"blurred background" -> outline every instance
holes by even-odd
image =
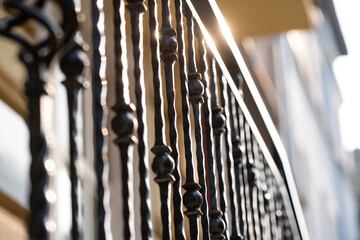
[[[358,125],[360,118],[360,112],[358,108],[360,85],[358,73],[360,50],[360,32],[354,29],[354,24],[360,21],[359,15],[360,3],[355,0],[319,0],[315,1],[238,1],[234,4],[229,1],[218,1],[230,28],[247,59],[254,78],[287,150],[305,218],[311,239],[359,239],[359,163],[360,129]],[[241,23],[246,23],[244,28]]]

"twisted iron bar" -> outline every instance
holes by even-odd
[[[260,172],[260,179],[262,183],[262,188],[261,186],[262,192],[262,197],[260,194],[259,198],[262,202],[263,210],[262,208],[263,216],[263,220],[265,228],[264,235],[263,239],[271,239],[271,229],[270,216],[269,201],[271,197],[269,193],[268,185],[266,181],[266,176],[265,169],[264,165],[265,159],[262,152],[260,147],[258,143],[257,146],[259,158],[258,164]]]
[[[256,165],[257,157],[255,148],[254,143],[254,136],[250,127],[248,123],[246,123],[245,126],[246,135],[248,138],[248,165],[247,164],[249,174],[248,177],[252,178],[249,182],[250,188],[250,197],[252,205],[252,210],[254,225],[255,235],[257,238],[261,238],[262,233],[261,232],[261,223],[259,217],[259,207],[258,203],[259,187],[259,172]]]
[[[78,136],[76,124],[77,126],[76,116],[78,108],[78,96],[79,90],[84,87],[82,86],[83,79],[81,75],[83,71],[85,62],[87,57],[83,50],[81,45],[74,38],[73,42],[73,46],[62,58],[60,64],[62,70],[66,77],[66,78],[62,83],[66,88],[67,92],[68,104],[69,126],[70,160],[70,169],[71,191],[72,220],[72,239],[80,239],[80,232],[78,220],[79,211],[78,196],[78,187],[79,181],[76,166],[76,162],[78,157],[78,153],[76,139]]]
[[[147,10],[144,4],[144,0],[127,0],[128,4],[126,7],[130,12],[131,24],[131,29],[132,33],[131,37],[133,45],[133,56],[135,61],[134,68],[135,84],[136,106],[136,111],[138,123],[138,127],[137,131],[138,135],[138,144],[139,164],[140,186],[139,188],[140,192],[140,201],[141,225],[142,239],[147,239],[151,236],[150,209],[148,202],[149,198],[148,168],[148,159],[146,139],[147,139],[147,129],[145,124],[146,120],[146,113],[144,81],[143,56],[143,48],[142,44],[143,40],[143,13]]]
[[[76,18],[74,19],[68,19],[74,21],[73,25],[66,29],[66,31],[73,31],[73,33],[69,35],[74,37],[69,42],[68,46],[69,50],[65,53],[60,62],[60,66],[66,78],[62,83],[66,88],[67,92],[68,104],[69,130],[70,158],[70,169],[71,191],[72,221],[71,235],[74,240],[82,238],[79,224],[79,208],[78,189],[79,181],[76,166],[76,162],[78,157],[77,140],[78,136],[77,129],[77,122],[76,117],[78,110],[78,96],[79,90],[83,88],[83,78],[81,75],[83,71],[87,57],[83,49],[83,41],[79,32],[77,36],[73,36],[75,33],[78,29],[78,23]],[[75,4],[73,10],[75,13]]]
[[[152,166],[154,171],[158,176],[154,179],[159,185],[160,189],[161,205],[161,213],[163,232],[163,239],[170,239],[169,226],[169,205],[168,198],[169,184],[173,182],[174,180],[172,173],[175,164],[173,159],[169,154],[171,151],[170,147],[165,144],[164,140],[165,136],[164,129],[164,121],[163,104],[162,89],[160,67],[160,58],[159,41],[156,35],[158,32],[157,9],[157,5],[155,0],[148,0],[149,14],[149,25],[151,34],[150,38],[151,56],[153,75],[154,96],[155,116],[155,142],[154,146],[151,150],[155,155]]]
[[[228,92],[229,112],[230,118],[231,138],[233,149],[232,153],[234,161],[235,185],[238,211],[239,220],[240,218],[239,225],[240,233],[245,240],[246,238],[246,231],[247,233],[246,227],[247,228],[246,222],[245,201],[244,203],[245,198],[243,192],[244,184],[243,179],[242,164],[241,160],[243,152],[243,149],[241,145],[240,136],[239,137],[236,130],[234,112],[238,116],[239,114],[237,105],[233,98],[233,95],[229,85],[228,86]],[[236,126],[239,127],[241,126]]]
[[[242,146],[243,146],[242,157],[242,163],[241,161],[242,169],[243,181],[244,185],[243,189],[245,209],[246,229],[245,236],[250,240],[254,239],[254,230],[252,214],[250,194],[249,193],[250,186],[249,185],[249,176],[252,175],[248,173],[247,165],[248,159],[248,150],[247,152],[248,147],[247,146],[248,144],[245,131],[246,119],[244,115],[239,108],[241,107],[237,107],[236,109],[237,113],[238,126],[238,133],[240,137],[240,141]]]
[[[214,141],[212,121],[211,122],[212,117],[209,86],[210,81],[209,76],[207,73],[208,69],[208,59],[211,59],[210,54],[207,50],[205,44],[205,39],[200,35],[199,28],[197,34],[200,39],[199,50],[201,56],[200,61],[200,65],[199,69],[202,74],[202,82],[204,86],[204,92],[203,96],[204,102],[202,109],[202,113],[204,117],[205,127],[205,143],[206,149],[205,160],[207,164],[209,184],[209,197],[210,207],[209,211],[210,223],[210,235],[211,239],[224,240],[225,223],[222,219],[222,213],[219,209],[217,201],[216,186],[216,182],[214,160]],[[210,75],[214,77],[211,70],[210,68]]]
[[[183,186],[185,193],[183,197],[183,202],[186,209],[185,214],[189,220],[190,233],[191,239],[197,238],[198,232],[198,226],[197,219],[202,214],[199,209],[202,203],[202,196],[199,191],[200,185],[195,180],[194,174],[193,155],[191,147],[192,143],[190,126],[189,101],[189,94],[188,77],[186,67],[185,49],[184,44],[185,43],[184,36],[183,16],[184,6],[182,0],[175,0],[176,14],[176,22],[178,34],[179,58],[179,65],[181,85],[182,107],[183,122],[184,142],[186,166],[186,180]],[[182,235],[180,239],[185,239]]]
[[[114,25],[115,71],[116,102],[112,109],[114,110],[116,114],[111,123],[113,131],[116,133],[117,137],[114,142],[118,145],[122,162],[121,165],[122,187],[123,213],[123,223],[124,228],[123,237],[125,239],[130,239],[132,234],[130,224],[130,201],[129,197],[131,189],[129,178],[129,169],[132,169],[133,160],[130,146],[138,141],[134,135],[134,131],[137,127],[137,122],[132,113],[135,111],[134,105],[130,103],[130,99],[128,91],[127,65],[125,65],[126,52],[125,29],[125,23],[124,12],[125,8],[123,0],[113,0],[114,14]]]
[[[103,148],[106,144],[108,131],[105,125],[107,116],[106,97],[107,90],[106,88],[107,82],[105,74],[106,65],[105,44],[105,39],[104,10],[103,8],[104,0],[91,0],[92,16],[92,45],[93,49],[92,64],[92,87],[93,109],[93,115],[94,151],[94,164],[97,180],[97,233],[100,240],[106,239],[105,230],[105,218],[104,195],[104,187],[103,178],[104,164],[107,160]]]
[[[243,116],[243,132],[245,143],[245,166],[247,174],[246,176],[247,180],[247,187],[246,192],[248,199],[247,203],[247,207],[249,230],[249,235],[250,239],[256,239],[257,235],[257,232],[255,222],[256,224],[256,218],[254,208],[254,190],[256,187],[256,176],[253,156],[252,155],[252,146],[250,128],[248,123],[246,120],[245,116]]]
[[[219,83],[220,89],[220,93],[221,105],[223,109],[223,113],[226,120],[225,121],[224,131],[225,145],[226,152],[227,176],[229,187],[229,201],[230,205],[231,225],[231,233],[230,240],[239,240],[244,239],[242,235],[238,233],[238,218],[236,208],[242,206],[237,206],[235,194],[234,177],[235,172],[234,169],[234,159],[232,154],[233,152],[233,148],[231,140],[231,132],[230,119],[231,117],[229,112],[229,108],[233,108],[229,101],[228,90],[228,85],[226,79],[222,78]]]
[[[261,159],[260,153],[259,146],[254,136],[252,135],[254,162],[255,166],[256,167],[258,171],[257,192],[257,202],[258,210],[257,212],[259,227],[260,236],[264,239],[268,238],[267,237],[267,225],[265,219],[266,215],[265,211],[264,194],[265,189],[266,191],[266,187],[264,184],[263,179],[264,181],[263,175],[264,173],[262,167],[261,169],[260,157]]]
[[[188,44],[188,60],[189,98],[193,111],[194,121],[196,149],[197,167],[200,190],[202,197],[201,212],[202,210],[201,222],[203,233],[203,239],[210,239],[209,232],[208,206],[207,201],[206,175],[204,159],[202,130],[200,110],[201,106],[204,101],[202,96],[204,92],[204,88],[203,84],[201,80],[201,74],[197,71],[195,49],[194,21],[191,11],[186,5],[185,8],[185,16],[187,20],[187,28],[188,32],[187,36]],[[197,237],[196,231],[194,231],[192,237]]]
[[[174,86],[175,84],[174,71],[173,67],[177,59],[176,53],[178,44],[176,38],[176,31],[172,26],[170,20],[171,17],[170,4],[169,0],[162,0],[162,23],[160,31],[160,45],[161,59],[164,64],[164,68],[166,85],[166,93],[168,105],[169,134],[171,150],[171,157],[173,158],[175,166],[172,173],[175,179],[173,183],[173,200],[175,235],[176,239],[183,239],[184,236],[183,231],[183,218],[181,201],[182,203],[181,186],[181,177],[179,169],[179,160],[178,137],[176,115],[177,117],[175,106],[175,93]]]
[[[223,108],[219,106],[217,98],[218,81],[222,79],[222,74],[214,58],[210,62],[210,67],[212,71],[211,76],[211,95],[212,117],[212,123],[214,132],[215,144],[215,155],[217,171],[218,178],[219,182],[218,187],[219,185],[220,207],[223,214],[222,217],[225,223],[226,228],[227,229],[226,209],[225,186],[225,182],[223,170],[223,164],[224,162],[222,157],[221,148],[221,138],[224,131],[225,123],[226,119],[223,113]],[[226,240],[229,238],[226,229],[225,231]]]
[[[163,229],[163,234],[162,238],[166,240],[171,238],[170,233],[170,228],[171,228],[169,219],[170,215],[169,198],[169,184],[173,183],[174,190],[173,198],[175,217],[178,211],[181,211],[180,176],[178,166],[178,155],[176,121],[175,101],[174,84],[174,76],[173,67],[176,60],[177,41],[174,37],[176,36],[176,31],[172,28],[170,20],[171,15],[169,3],[169,0],[162,0],[162,23],[160,31],[160,56],[164,66],[166,86],[166,93],[168,104],[169,134],[171,149],[161,142],[160,142],[152,148],[152,151],[156,156],[153,162],[153,170],[158,176],[154,179],[159,185],[160,189],[161,203],[161,213]],[[171,152],[171,156],[167,155]],[[175,230],[179,229],[177,226]],[[179,223],[175,223],[176,226]]]

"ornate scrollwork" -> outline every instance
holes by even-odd
[[[42,128],[41,119],[42,111],[40,107],[40,100],[42,96],[46,94],[45,86],[46,81],[44,72],[48,71],[48,68],[55,55],[61,48],[65,46],[75,33],[77,20],[73,2],[69,0],[64,1],[54,0],[53,2],[58,5],[63,16],[64,22],[58,23],[50,18],[43,8],[48,1],[44,0],[39,0],[32,3],[28,3],[24,1],[5,1],[4,6],[10,10],[15,10],[16,15],[0,21],[0,35],[4,36],[17,43],[21,46],[19,57],[24,64],[28,71],[28,79],[26,85],[26,94],[28,98],[29,115],[30,145],[32,160],[30,170],[30,177],[32,186],[30,196],[30,207],[31,219],[29,225],[29,235],[30,239],[48,239],[48,232],[45,226],[45,218],[47,214],[49,205],[45,197],[44,190],[47,184],[48,176],[44,164],[45,157],[47,156],[48,148]],[[28,21],[32,21],[46,29],[46,37],[37,42],[33,43],[24,36],[14,31]]]

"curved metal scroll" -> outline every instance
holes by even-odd
[[[48,175],[44,165],[44,161],[48,153],[48,148],[45,136],[43,132],[41,120],[42,110],[40,106],[41,97],[46,94],[45,86],[46,81],[44,73],[48,70],[50,64],[58,50],[64,46],[73,36],[75,32],[70,29],[77,25],[76,16],[73,2],[69,0],[63,1],[53,0],[59,7],[64,20],[62,23],[56,23],[42,10],[47,0],[39,0],[29,4],[24,1],[7,1],[3,4],[8,8],[16,11],[17,15],[0,21],[0,35],[4,36],[17,43],[21,46],[21,51],[19,57],[26,67],[28,72],[28,79],[26,85],[26,94],[28,98],[30,141],[30,149],[32,158],[30,170],[30,177],[32,186],[30,196],[30,207],[31,219],[29,223],[29,235],[30,239],[48,239],[49,235],[48,231],[45,226],[45,219],[48,212],[49,204],[46,199],[44,191],[48,181]],[[29,42],[24,36],[17,34],[14,30],[30,20],[46,29],[46,38],[39,42],[33,43]]]

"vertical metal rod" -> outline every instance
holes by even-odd
[[[200,61],[199,69],[202,75],[202,79],[201,80],[204,86],[204,92],[203,96],[204,102],[202,109],[202,116],[204,116],[204,121],[205,129],[204,133],[205,139],[204,143],[206,147],[205,150],[205,160],[208,166],[207,173],[209,183],[209,192],[208,197],[210,204],[209,210],[210,224],[210,234],[211,239],[225,239],[224,233],[225,231],[225,224],[222,218],[222,212],[219,210],[218,205],[216,193],[216,182],[215,178],[214,157],[214,147],[213,149],[214,142],[213,129],[211,121],[212,117],[211,110],[209,85],[210,81],[208,73],[208,64],[209,54],[206,48],[205,39],[203,38],[198,27],[196,33],[199,41],[199,45]]]
[[[72,239],[75,240],[80,238],[79,213],[79,208],[78,189],[79,181],[76,166],[76,162],[78,158],[78,153],[76,140],[77,136],[77,122],[76,117],[78,109],[78,96],[79,90],[83,88],[82,81],[83,83],[82,73],[84,68],[84,64],[87,57],[79,43],[75,42],[75,38],[72,44],[72,48],[63,56],[60,62],[60,67],[67,78],[62,83],[66,88],[67,92],[68,104],[69,130],[70,158],[70,169],[71,191],[72,220]]]
[[[139,170],[140,180],[140,202],[141,224],[141,231],[142,239],[148,239],[151,235],[150,210],[148,202],[149,198],[148,167],[148,158],[146,141],[147,137],[147,131],[145,123],[146,119],[145,103],[144,80],[143,57],[143,12],[147,10],[144,4],[144,0],[127,0],[128,4],[126,7],[130,12],[133,50],[134,62],[135,60],[134,69],[135,83],[136,107],[136,111],[138,123],[138,127],[137,131],[138,137]]]
[[[293,235],[290,224],[289,217],[286,211],[285,205],[283,199],[282,200],[282,204],[283,222],[283,239],[288,240],[294,240]]]
[[[264,220],[265,216],[265,211],[263,197],[263,189],[262,172],[260,168],[260,162],[259,164],[260,159],[257,141],[256,140],[253,134],[251,132],[252,145],[254,164],[257,174],[256,193],[256,197],[254,201],[256,203],[255,206],[256,210],[254,210],[257,224],[256,231],[257,229],[258,238],[262,239],[266,239],[266,225]]]
[[[275,203],[275,209],[277,228],[277,239],[284,239],[284,224],[283,207],[282,201],[281,194],[276,183],[275,179],[272,178],[272,183],[274,187],[274,193],[275,199],[274,197]]]
[[[226,204],[225,191],[226,193],[224,175],[223,170],[223,166],[224,160],[222,159],[221,148],[221,137],[224,130],[226,118],[223,114],[223,109],[218,105],[217,94],[218,81],[222,77],[221,74],[216,72],[220,70],[217,66],[216,68],[217,63],[213,57],[210,61],[210,77],[211,83],[210,87],[211,91],[212,118],[212,123],[214,132],[215,142],[215,156],[218,176],[219,184],[220,207],[223,214],[223,219],[225,223],[227,229],[226,208]],[[228,240],[228,234],[225,230],[225,236]]]
[[[254,153],[256,157],[255,159],[255,163],[257,167],[259,173],[258,176],[259,183],[258,184],[258,199],[259,213],[259,217],[261,225],[261,229],[262,239],[269,239],[269,232],[268,215],[266,211],[266,197],[267,187],[265,181],[265,174],[262,161],[263,161],[263,156],[259,145],[255,139],[254,137],[253,139]]]
[[[174,219],[178,220],[181,213],[181,200],[180,185],[181,181],[178,166],[178,160],[179,160],[177,143],[178,139],[176,125],[175,97],[174,86],[174,75],[173,68],[174,64],[177,59],[176,54],[177,46],[177,42],[175,38],[176,32],[171,25],[171,14],[169,4],[169,0],[162,0],[162,23],[160,31],[160,45],[161,59],[164,64],[164,68],[166,85],[166,91],[168,106],[169,129],[172,163],[173,163],[171,171],[174,175],[169,178],[167,178],[164,183],[160,184],[160,190],[162,198],[162,208],[163,230],[163,239],[169,239],[170,237],[169,207],[167,203],[168,201],[168,193],[169,189],[167,186],[173,179],[173,198],[174,212],[177,217]],[[154,164],[152,169],[155,171]],[[176,231],[180,228],[176,227]],[[178,223],[175,223],[176,226]]]
[[[264,238],[270,240],[271,238],[271,229],[270,216],[269,201],[271,197],[269,193],[269,190],[268,185],[266,181],[266,170],[264,166],[264,163],[265,159],[260,147],[259,144],[257,146],[259,158],[259,166],[260,176],[262,184],[262,196],[258,196],[263,199],[262,200],[263,204],[263,218],[265,229]]]
[[[268,200],[269,204],[269,213],[270,223],[271,239],[273,240],[277,239],[277,225],[276,218],[275,201],[274,188],[273,184],[271,171],[268,165],[264,163],[264,165],[266,180],[268,188],[268,192],[269,196]]]
[[[157,9],[156,0],[148,0],[149,16],[150,37],[151,53],[153,76],[154,95],[155,117],[155,146],[151,149],[155,156],[153,163],[153,171],[159,174],[155,179],[160,186],[161,208],[161,213],[163,232],[163,239],[170,239],[169,212],[169,199],[168,194],[169,188],[169,184],[173,182],[174,178],[171,174],[174,168],[174,161],[169,154],[171,151],[169,147],[165,145],[164,140],[165,136],[164,129],[164,121],[163,106],[162,89],[160,69],[160,64],[159,41],[157,37],[158,32]]]
[[[253,184],[251,189],[250,187],[250,192],[252,199],[252,209],[254,225],[255,235],[257,239],[261,239],[262,236],[261,231],[261,224],[259,218],[258,193],[259,195],[259,175],[258,170],[256,167],[256,158],[255,151],[253,143],[253,135],[249,125],[247,123],[246,125],[249,133],[248,138],[248,147],[249,161],[248,159],[249,164],[248,167],[252,169],[252,170],[255,174],[254,185]]]
[[[198,224],[197,219],[202,214],[199,209],[201,206],[203,201],[203,197],[199,191],[200,185],[195,182],[194,171],[192,148],[192,144],[190,128],[189,101],[189,94],[188,77],[186,69],[186,65],[184,41],[183,12],[185,11],[184,6],[182,0],[175,0],[176,12],[177,29],[178,33],[179,53],[179,65],[181,85],[182,105],[183,124],[184,138],[184,142],[186,165],[186,181],[183,187],[185,189],[185,193],[183,197],[183,202],[186,209],[185,214],[189,218],[190,235],[191,239],[198,239]]]
[[[185,14],[186,18],[187,25],[188,49],[188,60],[189,98],[192,107],[194,119],[196,150],[197,166],[198,176],[200,187],[200,192],[203,198],[201,208],[202,214],[201,218],[201,222],[203,233],[203,239],[210,239],[209,232],[208,208],[207,201],[207,194],[204,157],[203,146],[203,141],[200,110],[200,107],[204,100],[202,96],[204,91],[204,87],[201,81],[201,75],[197,71],[195,51],[194,21],[190,9],[186,6]]]
[[[133,160],[130,146],[137,141],[133,133],[137,126],[137,122],[132,113],[135,109],[134,105],[130,103],[130,99],[128,93],[128,89],[127,66],[124,64],[126,56],[125,34],[124,5],[123,0],[113,0],[114,14],[114,25],[115,71],[116,102],[112,109],[114,110],[116,114],[111,123],[113,131],[116,133],[117,137],[114,142],[118,145],[121,158],[122,193],[123,205],[123,221],[124,231],[123,235],[124,239],[130,239],[132,234],[129,220],[130,218],[129,195],[132,188],[129,184],[129,169],[132,169]]]
[[[200,188],[200,192],[202,196],[202,203],[201,205],[202,217],[201,221],[203,230],[203,235],[204,239],[209,239],[208,221],[207,214],[207,206],[206,191],[205,180],[204,159],[204,155],[202,147],[202,130],[201,126],[200,105],[203,101],[202,97],[203,91],[203,86],[201,82],[201,77],[197,70],[195,60],[195,52],[194,24],[191,12],[186,5],[185,10],[185,14],[187,26],[188,55],[188,73],[189,100],[191,104],[194,118],[195,137],[196,147],[196,154],[198,175]],[[193,231],[191,238],[194,239],[198,239],[198,232],[196,228],[196,231]]]
[[[235,185],[238,212],[239,220],[240,218],[239,225],[240,233],[245,240],[246,236],[247,229],[246,220],[245,213],[246,215],[245,206],[245,201],[244,203],[245,198],[243,192],[243,187],[244,189],[242,166],[241,160],[243,152],[243,149],[241,145],[240,136],[237,135],[235,127],[234,110],[235,108],[235,113],[238,113],[236,102],[234,101],[232,93],[230,88],[228,85],[228,93],[229,109],[230,121],[231,135],[233,150],[232,152],[234,161]]]
[[[240,161],[239,167],[240,167],[241,178],[242,184],[241,193],[243,197],[243,208],[244,230],[244,238],[247,239],[251,239],[250,232],[251,224],[250,217],[251,219],[251,214],[248,207],[249,203],[248,186],[247,174],[246,163],[246,144],[244,131],[244,126],[245,118],[242,113],[240,106],[236,105],[236,109],[235,107],[236,113],[237,129],[237,133],[239,136],[240,146],[242,150],[241,152]]]
[[[250,240],[256,239],[255,226],[254,218],[253,213],[253,190],[255,186],[256,182],[256,176],[253,167],[252,162],[253,164],[253,159],[250,158],[251,150],[250,131],[248,124],[246,120],[245,116],[243,116],[242,130],[243,134],[244,148],[245,148],[243,161],[244,169],[244,176],[246,180],[245,185],[246,183],[245,192],[247,200],[246,202],[247,208],[248,233],[248,236]]]
[[[231,140],[231,133],[230,118],[229,108],[233,107],[229,103],[228,89],[229,90],[226,80],[222,78],[219,83],[220,91],[220,95],[221,105],[223,109],[223,113],[226,120],[224,128],[225,132],[224,132],[226,155],[227,172],[227,176],[229,187],[229,198],[230,196],[229,202],[230,206],[231,226],[231,234],[230,239],[234,240],[238,240],[243,239],[242,235],[238,233],[238,224],[239,226],[238,218],[236,210],[237,206],[235,197],[234,175],[234,161],[232,153],[233,153],[233,148]]]
[[[27,68],[29,77],[26,86],[26,94],[28,98],[29,119],[30,141],[30,150],[32,158],[30,169],[30,178],[32,186],[30,196],[30,205],[31,219],[29,225],[29,237],[32,239],[48,239],[48,232],[45,226],[45,218],[48,212],[49,204],[46,199],[44,191],[48,181],[48,175],[44,165],[45,158],[48,153],[48,149],[44,134],[41,128],[41,118],[40,99],[46,92],[44,88],[45,82],[40,77],[39,62],[36,60],[31,61],[32,56],[23,53],[21,57]]]
[[[104,196],[104,188],[103,179],[104,161],[103,148],[105,137],[103,130],[106,130],[103,125],[103,118],[105,118],[103,102],[104,96],[102,96],[106,90],[102,88],[106,83],[105,74],[106,62],[102,60],[105,56],[105,40],[103,26],[104,28],[104,23],[103,0],[92,0],[92,28],[93,60],[92,58],[93,65],[92,84],[93,104],[94,138],[94,148],[95,168],[97,179],[97,218],[98,238],[101,240],[106,239],[104,223],[105,219]]]
[[[204,95],[203,93],[204,103],[202,109],[202,113],[204,117],[205,127],[205,142],[206,150],[205,159],[207,163],[208,167],[209,195],[209,199],[210,207],[209,211],[210,221],[210,229],[211,239],[217,239],[221,240],[225,239],[224,233],[225,229],[225,224],[222,218],[222,213],[219,209],[217,200],[216,189],[215,169],[214,162],[214,150],[213,146],[214,144],[213,127],[211,122],[212,116],[211,109],[210,96],[210,92],[208,87],[210,82],[209,77],[207,73],[208,69],[207,61],[209,57],[205,45],[205,41],[201,36],[201,41],[199,45],[200,53],[203,57],[200,58],[200,66],[199,68],[202,75],[202,82],[204,86]],[[201,54],[202,50],[205,53]]]

